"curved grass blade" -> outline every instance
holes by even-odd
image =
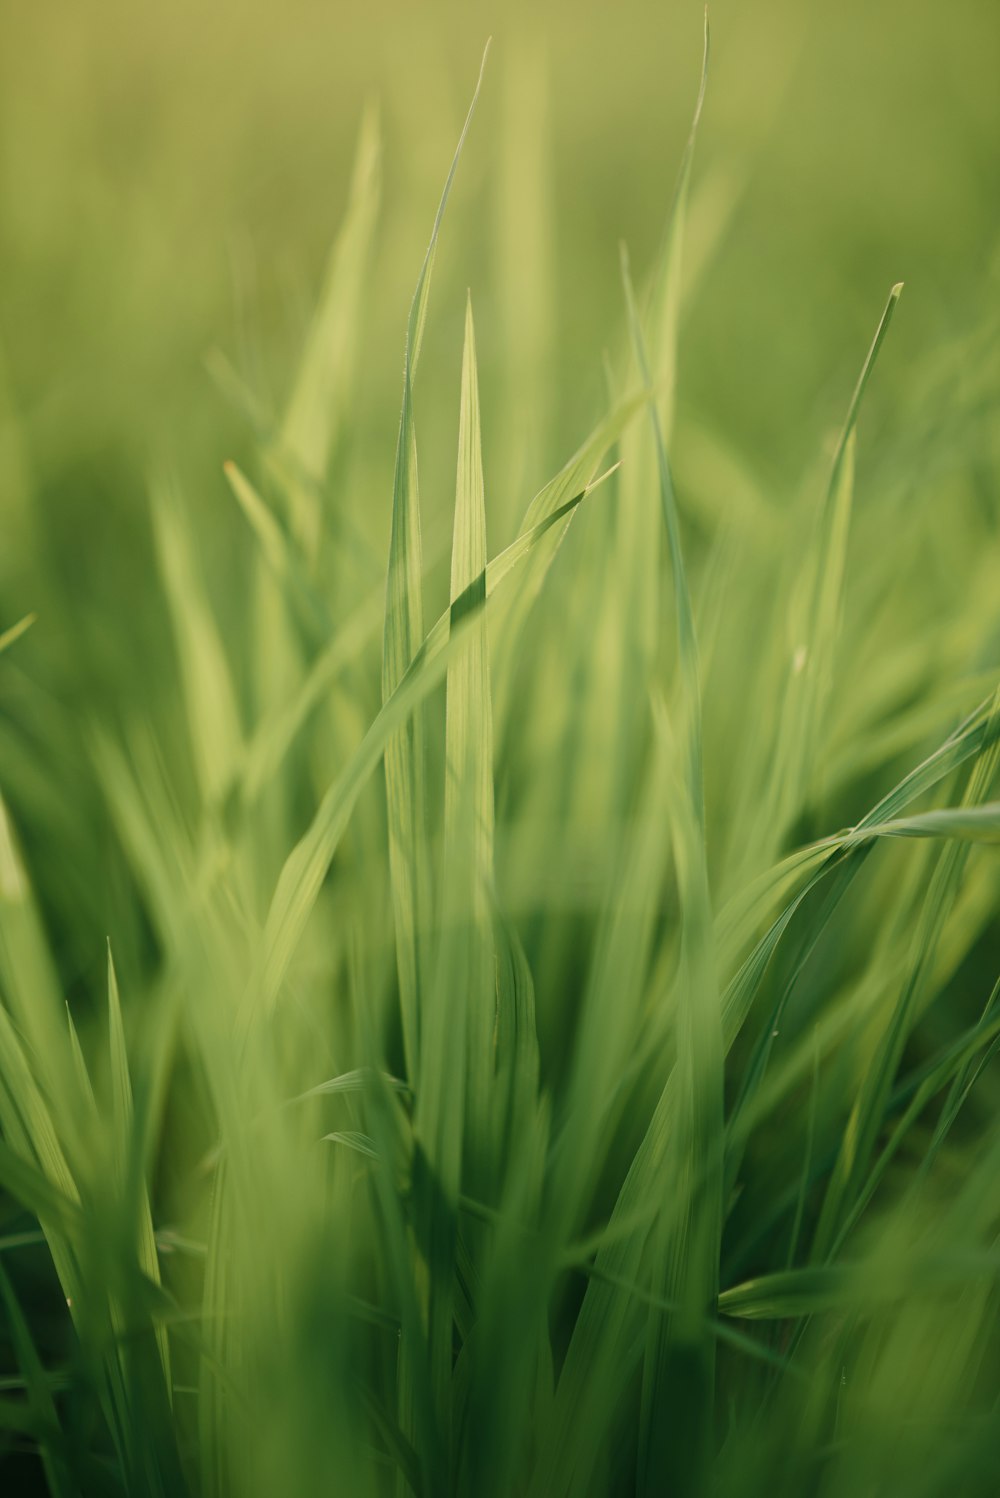
[[[868,1170],[870,1158],[903,1053],[918,998],[925,985],[948,915],[955,901],[969,851],[967,843],[949,841],[940,854],[921,911],[913,953],[903,987],[891,1011],[871,1064],[866,1070],[846,1128],[824,1202],[812,1249],[813,1262],[823,1262],[844,1216],[850,1212]],[[992,785],[1000,762],[1000,692],[996,693],[989,718],[988,747],[974,765],[963,800],[963,808],[972,809],[980,805]]]

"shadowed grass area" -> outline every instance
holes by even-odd
[[[1000,531],[995,221],[975,193],[992,115],[981,57],[998,33],[988,9],[965,4],[960,47],[928,16],[761,6],[758,37],[721,2],[697,84],[698,9],[669,22],[677,57],[650,62],[668,21],[634,5],[647,49],[599,14],[532,20],[515,6],[476,79],[468,20],[444,5],[423,30],[396,10],[390,39],[346,17],[328,71],[344,84],[325,176],[317,171],[318,9],[298,0],[280,44],[269,17],[247,15],[225,72],[227,5],[189,52],[181,12],[122,29],[119,54],[28,16],[4,23],[65,88],[64,112],[45,117],[11,67],[0,117],[36,126],[1,178],[19,189],[7,234],[29,314],[0,292],[0,1464],[16,1491],[255,1498],[287,1493],[486,1498],[992,1496],[1000,1428],[1000,922]],[[936,58],[948,132],[925,152],[911,81]],[[150,195],[122,216],[121,293],[100,302],[117,190],[137,192],[147,164]],[[89,182],[94,199],[72,254],[55,245]],[[236,314],[226,312],[214,250],[228,236]],[[78,179],[60,152],[93,103]],[[819,113],[859,76],[874,88],[839,117]],[[317,245],[331,198],[343,204],[324,271]],[[304,256],[280,292],[275,243]],[[669,80],[668,127],[642,130]],[[359,98],[368,73],[386,84],[380,106]],[[968,250],[942,221],[961,209]]]

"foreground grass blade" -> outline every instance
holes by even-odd
[[[475,340],[470,298],[466,311],[451,577],[451,627],[456,629],[471,612],[472,621],[460,649],[451,655],[447,670],[443,854],[440,931],[434,983],[424,996],[421,1018],[423,1036],[415,1118],[416,1139],[424,1162],[415,1184],[415,1209],[427,1258],[429,1371],[442,1444],[451,1448],[450,1424],[457,1213],[464,1153],[482,1172],[489,1145],[494,1058],[495,984],[486,895],[492,875],[493,829],[493,752],[486,625],[486,522]]]
[[[404,387],[396,453],[384,625],[382,682],[383,702],[388,700],[401,682],[423,640],[422,563],[416,441],[413,412],[413,386],[420,353],[437,240],[454,177],[479,96],[488,49],[440,202],[409,313],[404,360]],[[391,869],[401,1007],[408,1076],[418,1075],[422,935],[429,925],[429,873],[425,864],[424,753],[421,714],[416,711],[386,745],[385,770]]]
[[[495,963],[490,932],[491,916],[488,892],[493,880],[494,836],[493,734],[486,610],[486,512],[475,336],[470,298],[467,304],[451,575],[452,625],[460,624],[464,608],[479,609],[479,618],[463,651],[451,661],[447,672],[444,811],[443,929],[455,931],[466,949],[460,981],[445,986],[458,998],[468,995],[468,1054],[466,1068],[469,1105],[467,1144],[481,1168],[491,1148],[490,1133],[496,1015]]]

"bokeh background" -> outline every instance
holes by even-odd
[[[383,117],[385,190],[363,340],[349,483],[375,558],[385,556],[405,314],[439,190],[488,35],[495,37],[481,103],[442,239],[418,403],[426,511],[446,515],[450,502],[464,290],[472,287],[479,331],[492,543],[508,539],[510,518],[578,441],[604,397],[603,353],[621,340],[618,241],[626,239],[640,274],[655,254],[696,92],[703,17],[697,0],[575,4],[213,3],[25,5],[3,0],[0,17],[0,624],[35,609],[40,622],[0,670],[0,747],[6,792],[26,839],[68,975],[100,961],[95,941],[114,893],[91,875],[105,829],[82,739],[91,718],[151,710],[169,730],[174,671],[152,555],[147,496],[150,473],[170,470],[193,512],[224,630],[242,601],[225,582],[234,548],[251,545],[235,520],[220,465],[249,451],[253,436],[219,369],[235,372],[264,416],[282,407],[344,202],[361,111],[374,98]],[[731,482],[780,507],[824,454],[889,284],[906,280],[905,302],[865,413],[865,432],[900,485],[935,486],[946,509],[949,463],[986,481],[989,421],[1000,385],[990,347],[998,298],[1000,21],[993,1],[717,0],[712,7],[713,59],[691,210],[675,459],[684,489],[709,507],[723,502],[718,453],[732,453]],[[717,459],[710,472],[700,459],[708,440]]]

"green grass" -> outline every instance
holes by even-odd
[[[208,358],[232,459],[191,486],[182,430],[147,463],[148,525],[115,500],[102,544],[123,547],[107,604],[90,591],[78,641],[59,565],[12,488],[4,522],[37,599],[10,585],[0,630],[0,1467],[19,1492],[255,1497],[333,1491],[355,1498],[884,1495],[990,1497],[1000,1432],[1000,798],[1000,455],[988,417],[998,389],[994,319],[947,327],[922,357],[892,358],[912,300],[863,261],[868,335],[834,309],[807,335],[775,322],[751,373],[775,394],[782,359],[825,386],[802,422],[757,457],[685,383],[704,309],[710,345],[716,256],[756,184],[699,165],[715,99],[706,22],[704,64],[672,191],[660,192],[659,251],[606,259],[607,350],[596,337],[586,372],[564,326],[572,236],[552,253],[559,197],[544,141],[554,103],[538,51],[506,52],[501,122],[487,110],[495,60],[485,57],[421,261],[405,264],[384,217],[402,186],[375,107],[364,108],[342,219],[293,368],[264,375],[252,331]],[[481,285],[464,175],[490,164],[495,145],[501,273]],[[402,402],[392,460],[397,393],[373,376],[389,321],[403,356]],[[11,418],[0,458],[35,439]]]

